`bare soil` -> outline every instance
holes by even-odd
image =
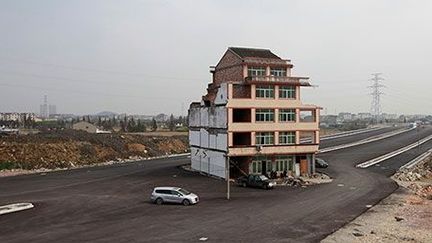
[[[145,136],[130,134],[92,134],[82,131],[67,130],[53,133],[45,133],[14,136],[0,137],[0,170],[9,169],[22,169],[29,170],[45,168],[49,169],[60,168],[68,168],[83,165],[95,164],[115,160],[121,160],[133,157],[141,157],[145,158],[187,152],[188,148],[188,140],[187,136]]]

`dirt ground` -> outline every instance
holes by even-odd
[[[78,166],[101,163],[109,161],[119,161],[135,157],[146,158],[174,154],[183,153],[188,151],[188,136],[145,136],[130,134],[92,134],[81,131],[68,130],[58,132],[0,137],[0,170],[25,169],[23,170],[66,168],[72,168]]]
[[[154,132],[135,133],[128,133],[134,135],[151,136],[161,136],[165,137],[180,136],[188,136],[188,132],[170,131],[156,131]]]
[[[336,242],[432,242],[432,158],[430,158],[411,169],[397,172],[392,178],[401,186],[398,190],[378,204],[368,210],[363,214],[347,225],[321,241],[325,243]]]

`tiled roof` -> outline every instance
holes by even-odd
[[[229,47],[229,49],[238,55],[243,58],[248,57],[264,58],[277,59],[282,59],[276,55],[269,50],[267,49],[259,49],[251,48],[233,47]]]

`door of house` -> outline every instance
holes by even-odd
[[[300,171],[301,175],[303,175],[308,174],[308,163],[307,159],[301,159],[300,162]]]
[[[261,169],[261,173],[264,175],[266,175],[267,169],[267,164],[265,160],[263,162],[262,160],[261,167],[262,165]]]

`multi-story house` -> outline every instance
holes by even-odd
[[[307,77],[292,76],[293,64],[288,60],[284,60],[266,49],[236,48],[230,46],[217,65],[209,68],[213,76],[213,82],[208,85],[207,94],[203,96],[201,102],[192,103],[189,110],[189,118],[191,154],[191,166],[195,169],[213,175],[226,178],[226,168],[229,167],[232,177],[242,174],[268,174],[272,172],[279,174],[284,173],[296,175],[315,173],[314,159],[319,147],[319,106],[303,104],[300,99],[301,87],[311,86]]]

